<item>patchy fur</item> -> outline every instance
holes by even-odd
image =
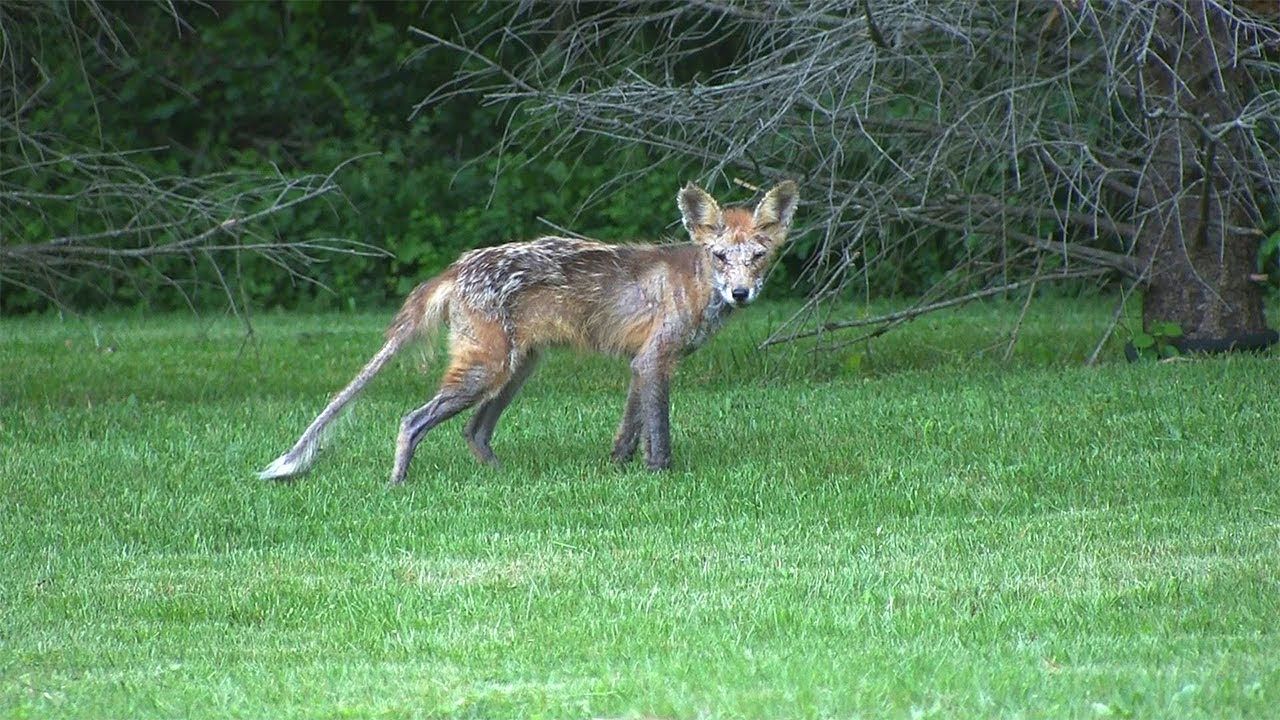
[[[498,462],[488,444],[499,417],[547,347],[566,346],[631,358],[633,378],[614,448],[614,460],[628,461],[643,437],[647,464],[656,470],[670,464],[668,384],[678,358],[704,344],[737,308],[756,300],[766,272],[786,238],[798,197],[794,183],[784,182],[767,193],[754,209],[722,208],[709,194],[690,183],[677,194],[677,203],[692,243],[665,245],[614,245],[561,237],[549,237],[468,251],[443,273],[413,290],[387,331],[387,343],[352,382],[336,396],[293,447],[259,474],[263,477],[285,477],[306,471],[313,460],[324,429],[408,341],[430,334],[437,326],[448,326],[449,364],[435,398],[402,419],[391,481],[402,482],[417,444],[431,428],[470,407],[479,406],[465,433],[469,447],[482,462]]]

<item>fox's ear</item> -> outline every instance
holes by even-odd
[[[767,192],[754,211],[754,223],[759,230],[787,230],[791,224],[798,201],[798,187],[794,181],[788,180],[779,184]]]
[[[722,224],[723,218],[721,208],[710,194],[691,182],[680,190],[677,196],[678,205],[681,211],[683,224],[687,231],[692,235],[705,232],[712,227]]]

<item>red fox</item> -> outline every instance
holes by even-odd
[[[567,345],[631,358],[632,379],[611,455],[618,464],[631,460],[642,438],[647,467],[658,471],[670,466],[669,381],[679,358],[703,344],[735,309],[751,303],[759,295],[767,267],[785,241],[799,199],[796,183],[786,180],[767,192],[755,208],[721,208],[709,194],[690,182],[676,195],[683,223],[693,243],[655,246],[607,244],[555,236],[468,251],[442,273],[413,289],[388,329],[385,344],[306,429],[295,445],[258,474],[263,478],[284,478],[302,473],[312,465],[324,430],[386,364],[413,340],[427,336],[444,324],[448,329],[449,363],[435,397],[401,419],[390,483],[403,483],[416,447],[429,430],[476,404],[478,408],[463,430],[468,447],[481,463],[498,464],[490,443],[499,418],[534,369],[543,348]]]

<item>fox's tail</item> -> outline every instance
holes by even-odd
[[[444,321],[448,313],[448,304],[453,286],[453,277],[447,273],[419,285],[408,297],[388,329],[385,344],[367,363],[350,383],[338,393],[305,430],[294,446],[258,473],[260,479],[279,479],[301,474],[311,467],[323,439],[326,429],[359,394],[363,389],[400,351],[414,340],[434,333]]]

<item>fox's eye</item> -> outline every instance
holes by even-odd
[[[752,260],[753,262],[761,260],[766,255],[766,251],[756,251],[752,256]]]
[[[727,256],[725,252],[717,251],[713,252],[713,256],[717,261],[722,262],[727,262]]]

